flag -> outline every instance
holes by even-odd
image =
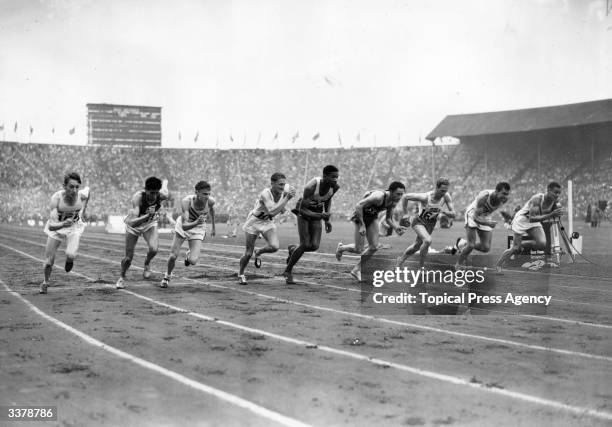
[[[315,141],[320,137],[320,133],[318,131],[312,138],[313,141]]]
[[[296,143],[294,142],[298,139],[296,138],[299,138],[299,131],[297,131],[295,135],[292,138],[292,143]]]
[[[199,137],[199,131],[197,131],[194,138],[194,142],[197,142]]]
[[[1,126],[0,124],[0,131],[4,131],[4,124],[3,122]]]
[[[34,130],[32,126],[30,125],[29,127],[30,135],[32,135]]]
[[[278,131],[277,131],[274,136],[273,140],[277,140],[278,138]]]
[[[14,133],[16,133],[18,129],[18,122],[15,122],[14,127]]]
[[[75,131],[75,127],[73,126],[69,131],[69,133],[70,135],[74,135]]]
[[[181,132],[179,130],[178,135],[178,140],[180,141],[182,138]]]
[[[339,145],[342,145],[342,142],[341,135],[342,134],[338,133],[338,141]]]
[[[52,130],[53,135],[55,132],[55,128],[53,125]]]
[[[230,132],[229,138],[231,142],[235,142],[234,141],[232,134]]]

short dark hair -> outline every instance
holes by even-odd
[[[339,172],[338,168],[336,166],[332,165],[328,165],[323,168],[323,175],[328,175],[335,172]]]
[[[450,184],[449,180],[447,178],[441,177],[436,181],[436,188],[440,188],[442,185],[446,185],[449,186]]]
[[[394,181],[389,185],[388,190],[388,191],[392,192],[399,188],[405,189],[405,188],[404,184],[398,181]]]
[[[507,182],[498,182],[495,188],[496,193],[504,190],[509,191],[511,190],[510,184]]]
[[[548,184],[547,189],[549,191],[553,190],[555,188],[562,188],[562,186],[557,182],[553,181]]]
[[[152,176],[148,177],[145,181],[145,190],[150,191],[158,191],[161,189],[162,185],[162,181],[156,177]]]
[[[83,183],[81,181],[80,175],[78,173],[74,172],[67,172],[64,176],[64,185],[67,185],[70,179],[76,180],[79,184]]]
[[[274,182],[278,181],[280,179],[286,179],[286,176],[283,174],[279,172],[275,172],[271,177],[271,181]]]
[[[209,183],[205,181],[198,181],[200,182],[196,183],[195,188],[196,191],[208,189],[209,191],[211,188],[211,187]]]

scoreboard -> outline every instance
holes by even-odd
[[[120,105],[112,104],[87,104],[88,138],[88,144],[146,146],[161,146],[161,107]]]

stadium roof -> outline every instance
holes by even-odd
[[[432,140],[436,138],[449,136],[461,139],[477,138],[489,135],[517,133],[551,130],[555,129],[604,124],[612,125],[612,99],[611,99],[556,106],[472,114],[450,115],[445,117],[425,139]]]

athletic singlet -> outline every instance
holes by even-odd
[[[309,210],[318,213],[322,213],[325,206],[325,202],[332,198],[334,191],[332,187],[330,187],[327,193],[321,196],[320,193],[320,185],[322,178],[318,177],[313,179],[316,180],[316,183],[313,196],[311,196],[310,201],[306,207]],[[295,206],[299,207],[302,202],[302,198],[300,198]],[[307,187],[309,183],[308,182]]]
[[[260,193],[258,198],[255,203],[254,207],[250,214],[259,219],[266,220],[270,220],[276,215],[270,215],[270,214],[263,200],[264,199],[264,195],[268,195],[271,200],[277,203],[274,199],[273,195],[270,189],[266,188]],[[282,198],[282,194],[279,199]]]
[[[58,207],[57,205],[58,219],[60,221],[64,221],[68,219],[72,219],[76,221],[80,220],[80,212],[83,207],[81,195],[79,192],[77,195],[77,199],[73,206],[66,205],[63,199],[64,191],[66,190],[60,190],[53,195],[53,197],[58,196],[59,200]]]
[[[534,196],[538,196],[540,200],[539,201],[539,215],[542,215],[544,211],[543,206],[544,199],[545,195],[544,193],[537,193],[528,201],[526,203],[516,214],[516,217],[520,216],[524,216],[525,218],[529,219],[530,215],[530,203]],[[550,207],[550,210],[546,211],[550,212],[556,208],[556,202],[553,202]]]
[[[157,213],[161,206],[161,197],[159,193],[158,193],[154,202],[150,203],[147,202],[146,199],[145,191],[141,191],[141,201],[139,209],[139,216],[141,216],[145,214],[150,206],[155,206],[155,212]]]
[[[433,202],[434,190],[427,193],[427,202],[418,202],[418,218],[421,222],[433,224],[437,223],[438,216],[437,214],[441,212],[443,206],[446,202],[446,197],[444,196],[437,202]]]
[[[379,212],[381,212],[387,209],[386,202],[387,204],[387,192],[383,190],[372,190],[365,193],[361,200],[366,198],[376,191],[382,191],[384,194],[383,203],[379,206],[368,206],[363,208],[363,217],[378,217]]]
[[[482,205],[483,211],[483,216],[487,216],[491,214],[501,206],[493,207],[490,198],[491,198],[491,194],[495,192],[495,190],[482,190],[477,196],[474,200],[468,207],[465,212],[475,211],[479,200],[486,195],[487,197],[483,206]]]
[[[189,222],[193,222],[201,216],[199,215],[204,215],[208,220],[208,215],[210,211],[210,203],[214,204],[214,199],[211,197],[208,198],[203,209],[199,210],[195,209],[194,203],[196,196],[194,195],[190,195],[189,205]]]

